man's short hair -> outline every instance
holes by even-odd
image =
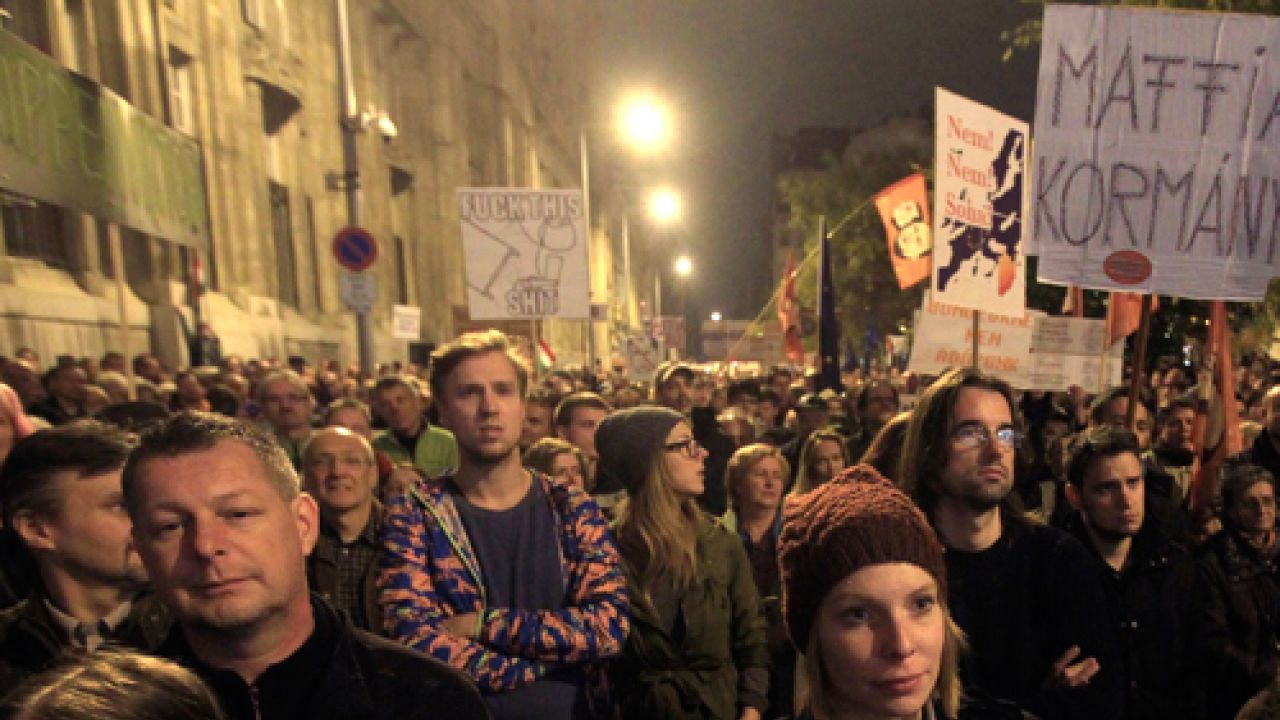
[[[306,383],[300,375],[292,370],[274,370],[264,377],[258,385],[255,392],[255,400],[260,404],[265,403],[265,395],[268,387],[279,382],[286,382],[310,396],[310,390]]]
[[[1067,480],[1070,485],[1083,489],[1086,476],[1097,461],[1128,453],[1140,458],[1141,452],[1136,434],[1127,428],[1105,425],[1084,430],[1072,441],[1067,468]]]
[[[364,436],[341,426],[329,426],[316,430],[308,440],[302,454],[304,467],[310,462],[315,441],[323,436],[348,437],[358,440],[367,464],[376,468],[377,463],[376,454],[372,446]]]
[[[783,405],[781,396],[775,389],[770,386],[765,386],[761,388],[759,399],[759,403],[770,403],[779,406]]]
[[[372,415],[369,406],[363,402],[357,399],[344,397],[336,399],[329,403],[324,410],[323,421],[323,425],[328,426],[332,424],[332,416],[337,412],[348,409],[353,409],[362,413],[367,423],[372,421]]]
[[[1157,414],[1156,425],[1158,428],[1163,426],[1175,416],[1178,411],[1184,410],[1188,410],[1195,414],[1197,408],[1196,404],[1193,400],[1183,397],[1177,397],[1169,400],[1167,405],[1159,410]]]
[[[1119,386],[1109,389],[1096,397],[1089,407],[1089,422],[1093,425],[1099,425],[1104,424],[1108,406],[1117,399],[1122,398],[1128,399],[1130,395],[1129,387]],[[1140,395],[1138,402],[1147,412],[1149,418],[1151,415],[1151,407]]]
[[[592,408],[601,410],[607,413],[612,412],[611,406],[599,395],[593,392],[585,391],[570,394],[560,401],[555,409],[553,422],[556,427],[568,427],[572,422],[574,414],[579,408]]]
[[[735,404],[738,398],[745,396],[754,397],[758,401],[760,398],[761,390],[759,382],[754,379],[743,379],[732,383],[728,388],[726,396],[729,404]]]
[[[1006,400],[1014,427],[1021,431],[1021,424],[1012,388],[1004,380],[970,367],[949,370],[925,390],[912,414],[903,445],[898,479],[904,489],[926,513],[931,512],[939,497],[941,474],[946,466],[951,451],[950,442],[952,415],[957,400],[962,390],[969,389],[984,390],[999,393]],[[1019,449],[1019,459],[1026,460]]]
[[[15,515],[26,512],[48,517],[56,515],[61,508],[63,496],[53,479],[53,475],[67,471],[75,472],[78,477],[91,477],[121,469],[138,441],[135,436],[113,425],[93,420],[80,420],[41,431],[16,441],[0,472],[0,503],[3,507],[5,528],[13,528]]]
[[[495,352],[503,354],[513,365],[517,377],[519,393],[523,397],[528,391],[529,370],[524,360],[517,354],[513,345],[505,334],[495,329],[485,331],[465,333],[454,340],[443,345],[432,353],[431,370],[429,384],[433,397],[442,397],[444,384],[449,375],[464,361],[480,355]]]
[[[537,405],[544,408],[553,413],[563,398],[557,393],[547,388],[538,388],[531,391],[526,401],[526,405]]]
[[[1222,499],[1223,519],[1225,523],[1230,524],[1233,520],[1233,515],[1231,511],[1240,498],[1254,485],[1260,482],[1266,482],[1275,491],[1276,483],[1273,474],[1261,466],[1247,463],[1242,463],[1229,468],[1226,472],[1221,485],[1220,491]]]
[[[872,390],[881,387],[887,387],[892,391],[895,404],[899,403],[899,395],[898,390],[891,381],[880,379],[874,379],[865,383],[860,389],[857,395],[856,402],[856,409],[860,413],[866,410]]]
[[[136,515],[138,498],[136,483],[141,466],[151,460],[159,458],[174,458],[193,453],[210,450],[223,441],[237,441],[250,448],[260,461],[267,480],[287,502],[300,494],[300,480],[287,454],[270,434],[254,425],[212,413],[188,410],[176,414],[144,431],[137,446],[124,464],[123,486],[126,503],[131,516]]]
[[[402,388],[415,397],[420,397],[421,393],[416,380],[399,374],[393,374],[380,377],[374,385],[373,392],[375,397],[388,390],[394,388]]]

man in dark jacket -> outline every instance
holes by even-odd
[[[1109,609],[1112,628],[1122,653],[1125,695],[1125,717],[1129,720],[1161,720],[1184,715],[1192,700],[1187,690],[1194,684],[1187,651],[1190,594],[1195,574],[1187,552],[1168,540],[1157,523],[1145,516],[1144,475],[1136,437],[1130,430],[1106,426],[1086,431],[1074,447],[1068,464],[1066,496],[1076,511],[1069,519],[1066,528],[1090,550]]]
[[[1265,412],[1265,427],[1263,432],[1259,434],[1252,446],[1237,454],[1231,460],[1230,465],[1242,465],[1246,464],[1257,465],[1268,471],[1273,478],[1280,477],[1280,385],[1274,385],[1265,395],[1263,401]]]
[[[0,499],[5,511],[6,546],[21,557],[14,558],[30,576],[32,590],[27,599],[0,614],[0,695],[6,694],[23,678],[53,666],[66,650],[92,651],[105,644],[119,644],[149,651],[157,647],[170,626],[168,613],[144,591],[147,576],[131,540],[131,523],[123,508],[121,469],[134,442],[131,437],[111,426],[89,421],[80,421],[37,433],[16,442],[0,474]]]
[[[373,450],[367,440],[344,427],[327,427],[314,433],[304,452],[303,463],[304,488],[315,497],[320,509],[320,525],[317,543],[307,562],[308,582],[313,591],[345,613],[357,627],[380,634],[382,623],[377,591],[378,559],[381,547],[382,507],[373,496],[378,483],[378,470]]]
[[[220,416],[187,411],[147,431],[126,464],[123,486],[138,548],[162,600],[172,609],[178,624],[159,652],[187,665],[211,686],[227,715],[235,720],[328,719],[397,720],[488,717],[477,691],[461,674],[431,659],[356,628],[322,599],[308,592],[304,557],[315,545],[319,524],[317,503],[299,489],[298,477],[283,450],[262,431]]]

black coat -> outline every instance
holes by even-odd
[[[230,720],[283,720],[289,718],[312,720],[421,720],[445,718],[464,720],[484,720],[490,716],[476,688],[461,672],[428,656],[353,627],[348,619],[314,594],[311,600],[317,628],[310,640],[291,657],[272,667],[251,687],[232,671],[207,667],[188,646],[180,628],[176,627],[158,652],[192,669],[210,686]],[[266,682],[267,675],[305,654],[305,663],[294,663],[283,682]],[[323,642],[312,643],[318,634],[324,637]]]
[[[1190,600],[1195,578],[1195,568],[1187,551],[1167,538],[1157,523],[1148,518],[1132,543],[1127,564],[1121,572],[1114,571],[1096,551],[1080,516],[1078,512],[1069,520],[1067,529],[1083,543],[1096,560],[1099,580],[1106,598],[1111,622],[1123,659],[1126,719],[1131,720],[1164,720],[1175,717],[1188,717],[1186,710],[1199,702],[1190,690],[1196,680],[1188,647],[1192,614]]]
[[[1203,660],[1203,678],[1207,718],[1233,718],[1243,704],[1273,680],[1280,665],[1280,587],[1275,560],[1263,557],[1235,533],[1224,530],[1205,546],[1197,558],[1197,575],[1194,603],[1198,615],[1196,631],[1197,653]]]
[[[720,429],[714,410],[708,407],[695,408],[691,412],[691,423],[695,441],[709,452],[705,463],[704,492],[698,499],[698,503],[704,511],[716,517],[722,516],[728,508],[728,496],[725,481],[725,474],[728,461],[737,448],[734,444]]]

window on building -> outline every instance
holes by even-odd
[[[39,260],[52,267],[65,269],[69,266],[67,249],[62,230],[62,215],[57,207],[22,198],[0,195],[0,218],[3,224],[5,245],[9,256],[33,258]]]
[[[264,0],[242,0],[242,9],[245,23],[258,30],[263,30],[266,26],[266,13]]]
[[[193,70],[191,56],[170,45],[168,53],[168,68],[169,120],[173,128],[189,136],[195,136],[194,95],[192,81]]]
[[[288,187],[269,179],[268,184],[273,241],[275,248],[279,301],[295,308],[299,308],[299,296],[296,275],[296,260],[294,248],[289,195]]]
[[[95,63],[91,60],[95,44],[93,40],[92,21],[84,0],[64,0],[63,6],[66,18],[65,31],[62,39],[66,48],[66,55],[63,61],[72,69],[92,77],[95,73]]]
[[[397,266],[396,271],[397,288],[396,301],[402,305],[410,305],[409,292],[409,276],[412,258],[410,256],[406,240],[402,237],[397,235],[394,239]]]

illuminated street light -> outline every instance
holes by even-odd
[[[670,224],[679,218],[681,211],[681,203],[679,195],[674,191],[668,188],[664,188],[653,191],[649,199],[649,212],[654,221],[660,224]]]
[[[674,271],[679,277],[686,278],[692,273],[693,267],[692,260],[687,256],[680,256],[675,260],[674,267]]]
[[[713,311],[710,316],[711,321],[717,323],[721,322],[723,315],[718,311]]]
[[[665,148],[670,140],[671,132],[669,112],[654,96],[647,94],[640,94],[632,97],[622,104],[619,114],[619,125],[623,138],[636,150],[647,152],[659,151]]]

